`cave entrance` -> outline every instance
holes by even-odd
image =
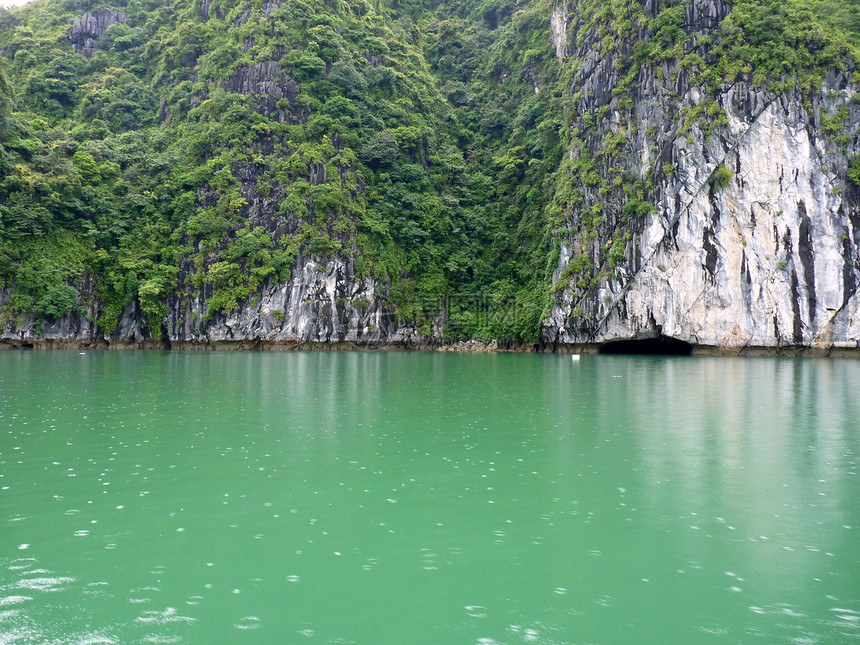
[[[599,347],[598,353],[612,355],[626,354],[631,355],[662,355],[691,356],[693,348],[691,344],[681,340],[661,335],[657,337],[637,339],[631,339],[607,342]]]

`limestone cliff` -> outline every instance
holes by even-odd
[[[106,31],[112,24],[125,22],[125,14],[121,11],[114,9],[100,9],[91,13],[87,12],[76,20],[69,32],[69,37],[75,52],[90,58],[98,47],[98,37]]]
[[[850,80],[852,69],[827,73],[820,91],[807,96],[797,88],[776,93],[744,81],[721,84],[715,93],[690,80],[690,74],[675,61],[643,66],[623,94],[618,59],[624,51],[603,57],[596,56],[597,34],[580,34],[581,47],[570,55],[584,60],[570,92],[582,97],[576,107],[580,116],[604,110],[608,117],[590,133],[581,118],[573,125],[584,131],[583,145],[570,151],[573,156],[590,153],[596,159],[605,140],[616,135],[623,143],[613,160],[616,172],[598,165],[597,173],[647,185],[643,209],[617,183],[602,191],[583,185],[584,200],[567,210],[567,228],[559,232],[560,256],[555,276],[557,292],[542,334],[548,345],[597,344],[620,339],[668,336],[696,345],[738,351],[748,347],[858,347],[860,333],[860,190],[845,178],[850,155],[860,152],[858,86]],[[684,30],[703,40],[729,12],[728,3],[697,0],[686,7]],[[841,139],[826,132],[825,123],[838,119]],[[566,31],[557,15],[552,33],[562,36]],[[590,228],[582,222],[599,212],[600,223]],[[707,47],[698,46],[702,58],[708,57]]]
[[[285,283],[267,283],[252,301],[231,314],[207,317],[207,292],[202,290],[193,295],[178,294],[170,299],[168,311],[157,334],[149,328],[136,300],[123,312],[112,334],[104,334],[93,321],[101,316],[101,303],[93,294],[91,280],[77,286],[89,303],[72,314],[38,323],[31,319],[8,321],[0,334],[0,344],[22,347],[45,346],[62,347],[84,345],[96,346],[197,348],[217,346],[243,348],[285,348],[327,346],[340,348],[421,347],[438,343],[439,337],[419,333],[415,326],[400,320],[384,299],[374,293],[379,286],[371,278],[358,278],[353,262],[340,258],[306,256],[298,258],[292,279]],[[10,291],[0,291],[0,307],[7,303]]]
[[[216,146],[202,126],[217,123],[213,97],[235,107],[252,141],[221,152],[223,168],[174,185],[183,197],[168,196],[171,254],[147,275],[135,273],[140,258],[127,258],[128,280],[116,280],[112,312],[97,274],[105,252],[66,279],[56,298],[70,300],[62,316],[49,294],[33,296],[30,316],[10,279],[0,291],[0,343],[186,347],[419,346],[441,342],[447,314],[441,297],[416,319],[414,303],[393,304],[396,282],[421,282],[401,266],[393,274],[369,272],[357,234],[399,232],[391,256],[432,236],[462,244],[513,239],[513,246],[547,240],[532,274],[543,272],[548,251],[552,285],[535,298],[531,343],[544,305],[539,347],[594,346],[623,339],[672,337],[706,350],[860,348],[860,185],[849,180],[849,167],[860,169],[860,77],[846,56],[822,69],[817,86],[801,85],[793,71],[773,78],[749,70],[716,76],[716,44],[733,5],[725,0],[633,3],[614,21],[607,3],[571,0],[535,5],[539,29],[521,12],[485,12],[486,28],[447,43],[445,20],[431,39],[438,49],[434,68],[411,49],[428,87],[406,100],[397,93],[405,81],[386,42],[362,36],[348,58],[334,53],[341,37],[321,21],[305,53],[274,37],[262,50],[255,45],[255,21],[274,34],[277,21],[288,21],[287,3],[276,0],[225,7],[201,0],[196,20],[245,30],[222,45],[223,75],[190,30],[181,52],[166,59],[172,78],[156,104],[162,132],[188,123],[205,164]],[[511,259],[497,256],[443,257],[441,241],[421,258],[440,265],[425,283],[438,298],[448,273],[460,272],[457,297],[469,296],[470,277],[484,270],[481,297],[498,287],[496,305],[524,285],[481,266]],[[439,127],[455,112],[477,129],[432,151],[426,130],[405,126],[416,107],[446,114]],[[93,57],[100,36],[125,13],[101,8],[67,21],[72,47],[80,56]],[[518,25],[497,41],[525,48],[482,69],[478,60],[443,78],[470,40],[489,43],[503,19]],[[532,98],[553,97],[510,122],[511,139],[500,145],[506,122],[499,108],[480,114],[474,97],[506,93],[514,82]],[[88,154],[75,156],[75,181],[110,182],[120,169]],[[252,253],[230,255],[230,245],[257,231],[265,238],[260,249],[281,253],[279,265],[253,266]],[[441,173],[468,176],[431,200],[424,191],[426,171]],[[530,203],[522,212],[539,226],[481,211],[483,200],[498,209],[519,199]],[[518,191],[511,176],[544,163],[559,171],[538,176],[532,191]],[[373,202],[387,206],[362,222],[363,209],[346,209],[375,187]],[[375,95],[387,118],[356,108],[365,95]],[[143,156],[122,169],[130,186],[144,170]],[[445,221],[445,211],[462,203],[473,207],[462,220]],[[19,136],[10,143],[27,159],[36,144]],[[421,32],[403,19],[402,36],[420,43]],[[154,175],[175,159],[166,153],[148,169]],[[232,262],[235,275],[219,278],[216,269]],[[104,99],[91,83],[90,109]],[[198,232],[208,226],[221,233],[217,239]],[[489,154],[476,141],[496,142]],[[253,269],[268,271],[251,285]],[[136,202],[152,208],[148,192]],[[481,173],[466,169],[482,158]],[[223,293],[237,286],[232,303]],[[554,207],[553,219],[538,219]]]
[[[265,116],[275,118],[282,123],[285,119],[290,110],[279,107],[278,102],[285,98],[289,104],[290,108],[295,108],[295,100],[299,93],[299,87],[297,83],[282,72],[275,61],[267,61],[257,64],[252,67],[243,67],[237,70],[233,76],[225,85],[225,89],[229,91],[257,97],[257,110]]]

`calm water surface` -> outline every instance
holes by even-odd
[[[676,358],[538,355],[463,355],[407,353],[299,353],[21,352],[0,352],[0,643],[323,643],[453,645],[621,643],[860,643],[860,361],[829,360]]]

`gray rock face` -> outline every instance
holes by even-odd
[[[170,124],[172,121],[172,115],[166,100],[162,100],[159,110],[158,116],[160,125],[161,124],[165,123]]]
[[[353,262],[339,257],[326,258],[308,256],[298,259],[292,280],[287,283],[267,285],[252,303],[231,314],[215,316],[211,321],[204,323],[207,303],[203,293],[191,298],[178,298],[172,301],[166,320],[167,337],[172,346],[253,342],[260,345],[291,345],[324,344],[359,347],[386,345],[412,345],[428,342],[414,328],[400,324],[394,315],[375,294],[378,286],[373,279],[357,277]]]
[[[403,323],[376,293],[380,286],[373,279],[357,277],[353,262],[340,257],[305,256],[298,259],[291,280],[284,284],[271,283],[239,310],[226,315],[217,314],[207,321],[207,295],[203,290],[191,296],[178,295],[169,299],[167,316],[162,320],[161,339],[156,341],[136,303],[130,304],[122,314],[113,333],[107,337],[92,321],[101,315],[100,305],[96,300],[83,311],[37,325],[31,320],[6,320],[0,329],[0,345],[24,347],[41,346],[105,345],[121,347],[165,346],[189,348],[214,345],[250,347],[273,346],[296,347],[321,344],[357,348],[385,346],[413,347],[427,345],[435,340],[422,334],[412,325]],[[9,301],[10,290],[0,291],[0,308]]]
[[[114,9],[101,9],[91,13],[89,11],[75,21],[69,33],[69,37],[75,52],[83,55],[88,58],[92,56],[97,47],[97,40],[112,24],[125,22],[125,13]]]
[[[630,91],[634,106],[628,114],[612,91],[620,81],[614,57],[599,59],[583,54],[581,114],[607,106],[609,117],[585,143],[592,153],[609,134],[623,133],[628,144],[622,158],[623,176],[650,181],[654,186],[647,200],[654,210],[642,216],[623,213],[628,197],[620,190],[598,191],[585,187],[583,204],[567,213],[572,233],[561,236],[559,263],[554,277],[560,286],[542,337],[547,345],[584,344],[666,335],[697,345],[736,351],[751,347],[857,348],[860,341],[860,189],[846,181],[848,155],[860,153],[860,105],[854,98],[860,89],[841,74],[832,73],[811,100],[796,89],[778,95],[742,82],[724,85],[715,96],[693,84],[678,66],[643,67]],[[698,1],[686,7],[687,28],[695,32],[711,31],[728,12],[727,3]],[[848,145],[824,134],[821,117],[841,111],[848,114],[843,123]],[[596,230],[582,233],[582,218],[594,204],[602,207],[602,221]],[[683,119],[699,106],[713,110],[701,119]],[[575,269],[585,264],[595,267],[583,282]]]
[[[691,81],[688,72],[672,61],[640,68],[634,82],[622,93],[614,92],[626,73],[620,59],[633,45],[621,42],[615,53],[601,57],[598,34],[574,37],[567,5],[556,5],[548,32],[558,57],[580,61],[571,92],[578,115],[604,113],[608,116],[590,128],[580,119],[572,124],[583,134],[581,146],[569,150],[571,159],[588,154],[605,186],[578,183],[582,201],[567,207],[565,225],[556,233],[560,252],[554,279],[558,287],[542,331],[542,342],[549,347],[603,343],[615,340],[669,336],[697,345],[736,352],[748,348],[813,348],[823,351],[860,346],[860,188],[845,180],[850,156],[860,154],[860,87],[849,81],[852,70],[827,75],[820,92],[811,95],[795,90],[777,94],[743,80],[726,84],[713,93]],[[158,330],[163,344],[175,347],[236,346],[421,346],[432,340],[399,319],[385,301],[386,285],[357,274],[351,254],[321,255],[299,255],[288,282],[267,284],[236,312],[207,316],[210,292],[188,288],[189,267],[181,268],[182,291],[169,299],[160,330],[149,329],[136,303],[128,305],[109,338],[93,323],[102,313],[90,280],[77,285],[86,309],[56,321],[0,320],[0,342],[13,345],[94,343],[127,346],[153,345]],[[238,69],[225,85],[226,90],[255,97],[260,113],[284,121],[302,118],[293,108],[299,87],[273,60]],[[272,232],[273,238],[296,233],[300,222],[292,214],[278,214],[284,187],[264,196],[257,193],[260,170],[245,161],[235,167],[249,223]],[[684,29],[694,35],[712,33],[730,11],[726,0],[696,0],[685,7]],[[97,38],[122,12],[104,10],[84,15],[73,27],[82,54],[91,55]],[[612,178],[649,185],[640,210],[630,210],[632,196]],[[604,162],[599,154],[607,139],[624,135],[619,154]],[[307,180],[313,185],[328,180],[326,164],[309,164]],[[842,142],[824,132],[837,111],[842,115]],[[202,205],[216,198],[203,187],[197,194]],[[693,39],[689,49],[706,58],[708,52]],[[646,0],[646,15],[655,15],[659,2]],[[0,309],[11,294],[0,290]],[[160,120],[170,120],[169,110],[161,109]],[[369,65],[379,62],[366,51]],[[263,13],[278,5],[269,1]]]
[[[701,31],[711,31],[717,28],[722,20],[728,15],[730,8],[728,4],[725,0],[697,0],[685,7],[685,27],[688,29],[697,29]]]
[[[276,119],[282,122],[291,118],[292,112],[287,108],[295,105],[295,100],[299,93],[299,86],[294,80],[282,71],[276,61],[271,60],[257,63],[252,67],[240,67],[231,78],[225,83],[225,90],[256,97],[258,111],[265,116]],[[289,105],[277,104],[282,99],[286,99]]]
[[[269,0],[264,3],[261,12],[261,17],[268,18],[272,12],[279,8],[282,4],[282,0]],[[238,27],[248,22],[251,17],[252,12],[250,2],[246,9],[235,21],[235,26]]]
[[[31,317],[6,318],[0,315],[0,348],[10,345],[28,347],[38,344],[58,345],[88,343],[101,337],[95,322],[100,314],[100,303],[91,297],[95,285],[91,278],[85,276],[76,286],[79,293],[83,295],[79,310],[55,320],[49,319],[38,322]],[[8,304],[12,293],[12,289],[0,289],[0,312]]]
[[[560,60],[568,56],[567,35],[568,6],[566,1],[560,5],[555,7],[552,12],[550,21],[552,40],[556,53],[557,58]]]

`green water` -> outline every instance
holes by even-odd
[[[0,352],[0,643],[325,643],[451,645],[622,643],[860,643],[860,361],[582,356],[389,353],[306,353]]]

